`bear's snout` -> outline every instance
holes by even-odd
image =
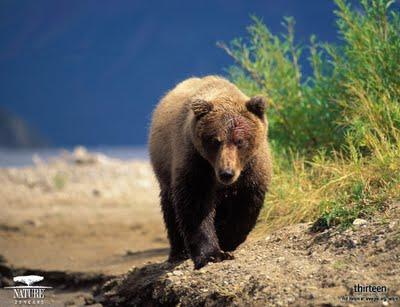
[[[240,174],[239,161],[238,152],[236,147],[229,144],[222,146],[219,152],[216,162],[214,166],[216,176],[219,182],[225,185],[229,185],[236,181]]]
[[[225,184],[228,184],[232,183],[235,176],[235,172],[233,169],[229,168],[225,169],[219,170],[218,175],[220,181]]]

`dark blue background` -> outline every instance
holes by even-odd
[[[232,64],[232,60],[216,45],[217,41],[229,41],[237,37],[246,35],[246,27],[250,22],[250,14],[261,17],[274,33],[281,31],[282,16],[294,16],[297,22],[296,29],[298,41],[306,41],[313,32],[323,41],[334,41],[336,33],[333,11],[335,4],[329,0],[224,0],[180,1],[176,0],[116,1],[75,0],[69,1],[40,0],[30,1],[1,0],[0,7],[0,105],[16,113],[38,129],[55,146],[79,144],[92,145],[113,145],[144,144],[153,107],[164,93],[179,81],[193,75],[223,74],[225,68]]]

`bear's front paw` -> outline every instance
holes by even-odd
[[[189,257],[185,250],[181,252],[171,252],[167,261],[170,263],[179,263],[184,261],[188,259]]]
[[[225,260],[230,260],[234,259],[234,257],[231,253],[222,251],[223,250],[217,250],[217,251],[204,255],[195,257],[193,260],[195,269],[199,269],[205,266],[207,263],[212,262],[216,263],[217,262],[221,262]]]

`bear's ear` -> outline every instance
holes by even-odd
[[[194,100],[191,104],[191,108],[197,120],[198,119],[199,119],[211,111],[213,107],[211,103],[204,100],[198,99],[196,100]]]
[[[264,118],[264,114],[267,106],[267,103],[265,98],[261,96],[253,96],[246,104],[246,106],[248,110],[257,116],[262,119]]]

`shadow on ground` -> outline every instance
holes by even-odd
[[[179,299],[174,292],[168,293],[165,292],[164,285],[167,276],[174,272],[174,268],[181,263],[173,263],[164,262],[145,265],[141,268],[132,268],[127,277],[125,276],[113,279],[97,289],[94,293],[95,301],[105,306],[175,306],[179,301]],[[163,292],[163,300],[156,299],[153,294],[158,291]]]

